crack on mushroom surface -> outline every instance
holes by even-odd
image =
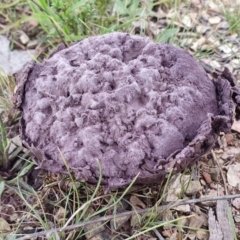
[[[33,152],[40,167],[55,172],[66,173],[59,151],[60,150],[76,178],[91,183],[97,183],[99,176],[98,159],[102,169],[102,183],[110,189],[121,187],[131,182],[136,175],[140,173],[136,183],[156,183],[161,179],[172,169],[179,172],[192,164],[202,155],[212,148],[220,131],[226,132],[230,130],[233,120],[236,102],[239,102],[239,90],[233,77],[227,69],[220,75],[215,74],[216,80],[211,80],[199,63],[185,50],[166,44],[154,43],[149,38],[131,35],[126,33],[115,32],[109,34],[87,38],[73,44],[66,49],[61,46],[52,53],[49,58],[42,63],[31,62],[15,75],[17,89],[14,99],[15,106],[22,111],[21,122],[21,138]]]

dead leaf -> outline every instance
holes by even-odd
[[[196,180],[190,182],[188,187],[185,193],[187,194],[185,195],[193,195],[201,191],[202,189],[202,187],[200,181]]]
[[[182,22],[186,27],[191,28],[192,26],[192,22],[191,18],[187,15],[185,15],[182,20]]]
[[[182,39],[182,40],[180,44],[181,47],[186,48],[187,46],[191,46],[194,42],[194,39],[192,38],[186,38]]]
[[[214,60],[210,62],[210,65],[215,69],[220,69],[221,67],[221,65],[219,64],[220,63]]]
[[[232,204],[235,208],[240,209],[240,198],[235,198],[232,202]]]
[[[66,211],[63,207],[59,207],[58,211],[57,212],[54,217],[57,222],[60,223],[58,222],[64,223],[64,222],[66,219],[66,215],[67,215]]]
[[[182,174],[176,174],[171,180],[169,184],[167,193],[165,199],[166,202],[176,201],[179,200],[180,193],[182,192],[182,187],[181,182],[185,184],[186,183],[188,182],[189,178],[190,177],[186,175],[182,176],[180,175]]]
[[[147,208],[146,207],[145,203],[142,202],[144,201],[142,201],[137,197],[134,195],[133,194],[130,198],[130,201],[136,210],[141,209]]]
[[[201,228],[203,224],[205,221],[202,216],[198,216],[197,214],[192,214],[192,216],[190,218],[189,227],[192,228]]]
[[[86,236],[87,239],[92,239],[94,237],[99,237],[96,239],[102,239],[100,240],[104,239],[100,237],[99,234],[100,233],[104,231],[105,231],[105,227],[101,225],[103,225],[103,223],[99,222],[97,222],[97,223],[85,225],[84,228],[84,229]],[[95,217],[93,217],[92,220],[98,219],[99,217],[97,216]]]
[[[196,230],[196,235],[198,240],[208,240],[209,238],[209,233],[206,231],[202,230],[198,230],[197,232]]]
[[[167,212],[163,212],[163,214],[162,218],[163,222],[167,222],[173,220],[174,218],[172,212],[173,211],[165,211]],[[169,230],[173,228],[171,225],[166,225],[163,227],[165,230]]]
[[[210,9],[215,12],[220,13],[220,9],[218,4],[216,2],[212,1],[208,1],[207,3]]]
[[[229,29],[229,25],[227,21],[223,21],[219,24],[218,28],[224,30],[228,30]]]
[[[39,40],[35,39],[37,40],[30,40],[27,45],[28,50],[29,49],[33,49],[36,48],[39,43]]]
[[[211,179],[216,182],[220,181],[219,180],[220,174],[220,169],[216,167],[211,167],[210,169],[209,167],[209,172],[211,176]]]
[[[117,217],[113,219],[111,219],[110,224],[112,230],[117,230],[123,226],[130,218],[130,216],[124,216],[120,217]]]
[[[234,120],[233,124],[231,129],[240,133],[240,121],[238,121]]]
[[[9,232],[11,230],[10,226],[6,220],[2,218],[0,218],[0,232],[3,233]]]
[[[208,19],[209,23],[213,25],[218,24],[221,22],[221,18],[218,16],[214,16],[216,17],[211,17]]]
[[[171,237],[172,235],[172,231],[170,230],[164,230],[163,232],[162,230],[162,235],[165,237]]]
[[[210,28],[206,26],[199,24],[196,28],[197,32],[203,34],[205,34],[209,29],[210,31]]]
[[[139,198],[134,195],[132,195],[130,199],[130,203],[131,202],[133,206],[132,210],[137,210],[146,208],[146,206]],[[139,215],[137,216],[138,215],[133,215],[131,218],[131,224],[132,228],[133,226],[135,227],[140,224],[140,219]]]
[[[202,37],[200,38],[195,41],[194,42],[191,47],[191,49],[194,49],[192,50],[197,51],[197,49],[201,47],[202,44],[206,42],[206,38],[204,37]]]
[[[224,45],[219,46],[219,50],[220,50],[225,53],[227,54],[234,53],[238,52],[238,48],[235,46],[229,43]],[[239,65],[239,62],[238,63]]]
[[[218,193],[218,190],[210,189],[211,190],[207,191],[208,192],[204,194],[204,196],[209,197],[213,197],[220,196],[224,195],[223,191],[220,190]],[[214,206],[215,204],[215,202],[213,201],[205,201],[207,202],[203,202],[202,205],[209,206]]]
[[[207,41],[214,46],[211,47],[215,46],[216,47],[221,46],[221,44],[219,40],[215,37],[213,36],[211,36],[207,38]],[[214,61],[216,60],[211,60],[211,62]]]
[[[189,213],[190,211],[190,205],[188,204],[184,205],[181,205],[176,207],[170,208],[176,210],[177,211],[185,213]]]
[[[196,240],[196,233],[191,233],[187,234],[188,239],[187,237],[187,239],[192,240]]]
[[[227,174],[228,185],[229,184],[234,187],[236,187],[240,182],[240,163],[236,163],[234,164],[229,166]]]
[[[234,221],[237,223],[240,223],[240,215],[235,215],[234,217]]]
[[[227,155],[228,153],[231,157],[232,156],[240,154],[240,148],[234,147],[229,147],[226,149]]]

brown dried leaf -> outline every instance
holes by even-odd
[[[132,195],[130,199],[130,201],[134,207],[134,208],[138,210],[138,209],[142,209],[146,208],[146,206],[144,202],[139,199],[139,198],[134,195]]]
[[[89,239],[93,239],[91,238],[96,237],[98,236],[99,238],[97,239],[101,239],[101,237],[99,235],[99,233],[103,232],[105,229],[105,227],[101,225],[103,224],[100,222],[96,223],[87,225],[85,225],[84,229],[86,234],[86,238]],[[91,219],[98,219],[99,217],[97,216],[93,218]]]
[[[132,195],[130,199],[130,203],[131,202],[133,206],[133,210],[137,210],[146,208],[145,202],[144,204],[139,198],[134,195]],[[131,218],[131,226],[134,227],[135,227],[140,224],[139,217],[140,216],[134,215]]]
[[[110,224],[112,230],[117,230],[123,226],[130,218],[130,216],[124,216],[120,217],[117,217],[113,219],[111,219]]]
[[[201,228],[205,221],[205,218],[202,216],[198,216],[197,214],[193,214],[190,219],[189,226],[191,228]]]

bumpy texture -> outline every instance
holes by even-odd
[[[103,183],[111,189],[126,185],[140,172],[137,182],[142,183],[152,183],[156,182],[172,169],[179,171],[187,167],[213,146],[220,131],[229,131],[232,123],[234,107],[231,97],[233,87],[237,89],[233,80],[233,85],[226,81],[227,77],[223,75],[218,77],[215,81],[209,79],[206,73],[196,60],[184,50],[165,44],[156,44],[148,39],[123,33],[112,33],[105,35],[88,38],[76,43],[65,49],[61,46],[51,54],[50,58],[41,64],[31,63],[16,75],[18,87],[15,97],[15,105],[22,110],[21,125],[21,132],[22,138],[37,158],[40,167],[56,172],[66,172],[66,168],[61,157],[61,152],[72,171],[78,179],[94,183],[98,181],[99,175],[98,159],[102,169]],[[239,95],[236,89],[235,98]]]

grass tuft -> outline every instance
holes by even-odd
[[[229,28],[232,33],[235,33],[239,35],[240,33],[240,5],[239,7],[233,8],[225,8],[224,10],[224,14],[227,21],[229,25]]]

